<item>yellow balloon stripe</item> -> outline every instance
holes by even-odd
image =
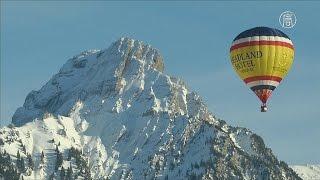
[[[237,73],[241,78],[241,79],[245,79],[249,77],[260,76],[276,76],[282,78],[288,73],[293,62],[294,54],[294,50],[289,47],[278,45],[253,45],[251,46],[247,46],[238,48],[232,50],[230,54],[231,62],[233,67]]]

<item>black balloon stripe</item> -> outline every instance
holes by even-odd
[[[286,34],[279,30],[274,28],[264,27],[257,27],[244,31],[237,36],[234,40],[234,41],[242,38],[257,36],[273,36],[284,37],[288,39],[290,39]]]
[[[273,90],[277,87],[276,86],[268,85],[257,85],[259,86],[254,86],[250,88],[252,91],[266,89]]]

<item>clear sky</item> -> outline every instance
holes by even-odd
[[[104,2],[100,1],[88,2],[61,2],[7,2],[1,1],[1,125],[8,124],[15,110],[22,105],[27,94],[32,90],[37,90],[55,74],[67,59],[87,49],[103,49],[122,36],[126,36],[149,43],[160,50],[164,58],[165,72],[170,75],[182,78],[191,89],[198,92],[211,110],[218,117],[225,120],[230,124],[249,128],[262,137],[278,158],[291,164],[320,163],[320,74],[319,44],[320,36],[320,3],[316,2],[213,2],[208,1],[200,2]],[[246,87],[233,70],[229,58],[229,47],[234,37],[242,31],[257,26],[266,26],[278,28],[290,36],[295,46],[295,58],[293,66],[288,76],[276,90],[269,102],[269,113],[259,113],[260,103],[257,97]],[[287,10],[293,11],[297,17],[297,24],[291,29],[283,29],[279,24],[278,19],[281,13]]]

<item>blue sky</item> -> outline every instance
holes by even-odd
[[[320,3],[316,2],[213,2],[206,1],[202,2],[105,2],[101,1],[87,2],[7,2],[1,1],[1,126],[9,123],[15,110],[22,105],[27,94],[32,90],[37,90],[57,72],[67,59],[87,49],[103,49],[122,36],[126,36],[149,43],[160,50],[164,58],[166,73],[183,79],[191,89],[197,91],[202,97],[212,112],[232,125],[247,127],[263,137],[266,143],[280,159],[292,164],[320,163],[320,120],[319,116],[320,84],[319,76],[320,66],[319,52],[320,28],[319,20],[320,16]],[[295,58],[293,66],[288,76],[276,90],[269,102],[269,113],[259,113],[260,103],[257,97],[246,87],[233,70],[229,58],[229,47],[234,37],[242,31],[257,26],[266,26],[278,28],[290,36],[295,45]],[[286,10],[293,11],[297,17],[297,24],[291,29],[283,29],[278,22],[279,15]]]

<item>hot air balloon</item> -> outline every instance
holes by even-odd
[[[287,35],[278,29],[266,27],[255,27],[239,34],[233,41],[230,51],[230,57],[232,65],[238,75],[245,83],[257,96],[262,101],[261,112],[267,112],[267,102],[272,93],[280,83],[285,76],[286,76],[292,65],[294,57],[294,50],[293,43]]]

